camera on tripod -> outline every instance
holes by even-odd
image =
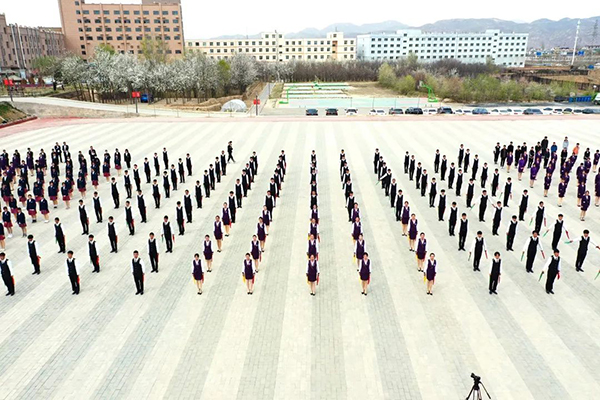
[[[473,380],[473,385],[471,389],[471,390],[466,398],[466,400],[472,399],[473,400],[482,400],[481,392],[480,389],[480,385],[484,390],[488,398],[491,399],[491,398],[487,390],[481,380],[481,377],[476,375],[472,372],[470,376]]]

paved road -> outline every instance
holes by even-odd
[[[534,274],[526,274],[518,257],[530,226],[522,225],[515,243],[516,253],[504,253],[503,237],[491,237],[491,209],[484,224],[477,222],[476,209],[467,211],[472,224],[467,246],[476,230],[484,231],[490,250],[502,251],[505,265],[498,296],[488,295],[485,261],[481,273],[474,273],[465,253],[456,251],[456,240],[448,238],[445,226],[401,171],[404,151],[412,153],[431,171],[436,147],[454,161],[461,142],[490,164],[495,141],[535,142],[547,134],[560,144],[564,136],[594,150],[600,147],[594,119],[555,119],[511,121],[443,120],[366,121],[362,120],[317,121],[264,119],[216,122],[115,120],[59,125],[56,121],[6,129],[2,149],[49,149],[54,142],[68,141],[74,154],[93,145],[100,151],[129,148],[136,163],[167,146],[171,159],[192,153],[195,174],[157,210],[150,206],[148,224],[137,224],[136,236],[126,235],[123,207],[114,211],[106,182],[99,185],[106,215],[115,215],[120,231],[119,254],[110,254],[105,224],[91,223],[101,254],[102,273],[92,275],[75,208],[51,210],[67,226],[67,240],[81,266],[82,294],[73,297],[49,223],[30,225],[30,231],[37,237],[42,257],[42,275],[32,277],[24,240],[17,236],[7,240],[7,255],[15,263],[16,296],[0,298],[0,398],[62,398],[347,399],[461,399],[471,387],[470,372],[481,375],[493,398],[538,399],[595,398],[600,391],[600,336],[600,280],[594,280],[600,260],[600,251],[590,251],[584,273],[574,272],[575,246],[562,244],[563,272],[551,297],[537,279],[543,260],[537,259]],[[237,164],[229,164],[227,174],[201,210],[194,210],[194,223],[186,225],[186,236],[176,238],[174,254],[160,254],[160,274],[147,274],[145,296],[137,296],[128,265],[132,250],[139,249],[148,265],[145,241],[150,231],[158,232],[163,215],[174,218],[175,204],[230,139],[234,141]],[[205,233],[212,234],[212,222],[248,157],[255,149],[259,158],[259,175],[220,254],[216,255],[212,273],[207,275],[203,296],[198,296],[190,277],[190,262]],[[379,146],[419,220],[419,229],[427,234],[429,250],[437,253],[439,273],[433,296],[427,296],[414,257],[372,172],[373,148]],[[288,172],[274,217],[254,295],[248,296],[239,275],[280,149],[287,152]],[[338,169],[339,149],[346,151],[363,217],[363,228],[373,264],[373,278],[368,297],[360,295]],[[322,277],[315,297],[310,296],[305,277],[309,198],[309,154],[313,148],[318,153]],[[591,207],[586,222],[579,221],[573,184],[562,209],[556,206],[556,179],[546,199],[539,181],[531,191],[530,205],[545,199],[549,224],[560,210],[565,216],[570,234],[577,235],[586,227],[600,241],[599,208]],[[514,182],[516,197],[503,215],[504,226],[528,181]],[[465,199],[449,194],[465,210]],[[143,184],[147,203],[151,203],[149,187]],[[550,234],[541,241],[549,249]],[[85,201],[91,214],[91,198]]]

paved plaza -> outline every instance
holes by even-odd
[[[594,399],[600,394],[600,279],[594,280],[600,266],[600,250],[590,250],[583,273],[574,272],[577,244],[561,244],[562,275],[549,296],[538,278],[544,262],[538,254],[533,274],[527,274],[519,256],[531,229],[528,216],[543,197],[542,178],[530,192],[530,212],[520,226],[514,253],[504,251],[506,223],[516,211],[528,177],[519,182],[512,171],[514,199],[503,215],[500,237],[491,235],[492,208],[488,206],[487,223],[477,221],[477,207],[467,211],[464,197],[457,199],[453,191],[448,192],[448,204],[455,200],[472,221],[466,246],[470,246],[476,230],[483,230],[490,252],[501,251],[505,263],[497,297],[488,295],[488,260],[482,261],[482,272],[474,272],[465,252],[457,252],[457,238],[447,236],[447,222],[438,222],[437,213],[402,172],[404,152],[409,151],[433,174],[434,151],[438,149],[455,163],[460,142],[489,164],[493,174],[493,147],[497,141],[534,144],[546,135],[560,146],[565,135],[584,148],[600,149],[598,119],[579,117],[530,120],[471,120],[447,119],[350,121],[312,120],[141,121],[128,119],[82,123],[24,125],[0,131],[0,150],[50,150],[53,143],[67,141],[78,172],[77,151],[85,153],[92,144],[99,153],[129,150],[135,164],[167,147],[171,160],[192,154],[195,174],[155,211],[149,185],[142,184],[148,208],[148,224],[136,223],[136,236],[128,236],[123,207],[113,210],[109,184],[102,179],[99,190],[104,206],[105,223],[95,224],[90,187],[86,201],[91,227],[100,251],[101,272],[93,275],[74,200],[69,211],[62,202],[50,215],[60,217],[67,229],[67,249],[73,250],[80,266],[81,294],[73,297],[51,224],[29,224],[30,232],[36,236],[42,258],[41,275],[33,275],[26,244],[17,227],[14,238],[7,239],[6,252],[14,267],[16,296],[0,298],[0,398],[7,399],[147,399],[464,399],[472,386],[471,371],[481,376],[493,399]],[[149,271],[146,240],[150,231],[160,232],[163,215],[169,215],[175,230],[175,204],[221,151],[232,139],[237,162],[227,166],[227,173],[201,209],[194,208],[194,223],[186,225],[185,236],[176,236],[173,254],[160,254],[160,273],[146,275],[144,296],[136,296],[129,263],[134,249],[139,249]],[[220,254],[215,253],[212,273],[206,275],[203,295],[198,296],[190,272],[192,255],[201,251],[201,239],[212,232],[213,221],[253,150],[257,152],[260,170]],[[435,251],[439,267],[433,296],[427,296],[422,274],[417,272],[416,259],[372,170],[374,148],[379,147],[428,239],[428,251]],[[280,150],[285,149],[288,168],[253,295],[248,296],[240,274]],[[365,239],[372,262],[372,278],[368,296],[361,296],[339,172],[339,149],[345,150],[362,216]],[[320,283],[315,297],[310,296],[305,276],[309,207],[310,151],[317,152],[320,220]],[[578,238],[586,227],[595,241],[600,242],[600,208],[591,207],[585,222],[579,221],[575,183],[571,183],[563,208],[557,208],[557,171],[546,203],[549,228],[559,211],[564,214],[570,235]],[[111,254],[105,220],[113,214],[119,227],[119,253]],[[553,235],[541,239],[548,258]],[[122,205],[126,195],[119,177]],[[134,218],[140,218],[133,198]],[[593,193],[593,176],[587,184]],[[501,186],[507,175],[502,169]]]

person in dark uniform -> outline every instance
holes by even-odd
[[[194,188],[195,192],[195,197],[197,208],[200,209],[202,208],[202,197],[203,199],[202,190],[202,186],[199,180],[197,180]]]
[[[117,232],[116,225],[112,216],[109,216],[107,225],[109,241],[111,246],[111,253],[117,253],[118,251],[117,242],[118,244],[118,237]]]
[[[205,235],[205,239],[203,242],[203,255],[205,259],[207,267],[207,272],[211,272],[212,270],[212,260],[213,256],[212,243],[209,235]]]
[[[436,149],[435,155],[434,158],[434,173],[436,173],[436,175],[439,171],[440,161],[440,154],[439,149]]]
[[[459,169],[457,174],[456,183],[456,196],[461,196],[461,191],[463,180],[463,174],[462,169]]]
[[[260,246],[260,242],[259,242],[256,234],[252,236],[250,252],[252,259],[253,259],[256,272],[258,272],[261,259],[262,259],[262,254]]]
[[[366,296],[369,283],[370,283],[371,269],[371,262],[369,256],[367,252],[363,253],[363,258],[360,264],[359,273],[359,277],[361,281],[362,291],[361,293]]]
[[[99,256],[97,248],[96,243],[94,239],[94,235],[89,235],[88,238],[88,247],[90,259],[90,261],[93,267],[93,273],[100,273]]]
[[[416,189],[420,190],[421,188],[421,184],[422,180],[421,178],[423,171],[423,169],[421,165],[421,162],[417,162],[417,165],[415,179],[415,185]]]
[[[499,252],[495,252],[494,257],[491,261],[489,273],[489,294],[497,294],[497,287],[500,280],[501,272],[501,265],[502,261]]]
[[[149,184],[150,184],[151,180],[151,171],[150,162],[149,162],[147,157],[145,158],[144,159],[144,171],[146,178],[146,183]]]
[[[85,206],[83,202],[83,200],[79,200],[79,204],[78,208],[80,221],[81,223],[83,232],[82,235],[86,235],[89,234],[89,220]]]
[[[139,211],[141,218],[141,223],[145,223],[147,222],[147,218],[145,200],[143,196],[142,190],[138,190],[137,199],[137,203]]]
[[[209,167],[208,172],[210,187],[210,189],[214,191],[216,186],[215,172],[213,164],[210,164]],[[250,190],[250,186],[249,184],[249,188]],[[251,178],[250,181],[251,183]]]
[[[253,263],[250,257],[251,257],[250,253],[246,253],[243,261],[242,276],[243,280],[245,283],[248,291],[247,292],[248,295],[252,295],[254,286],[255,279],[255,275],[256,271],[253,267]]]
[[[229,141],[228,143],[227,150],[228,156],[227,163],[230,163],[228,162],[233,161],[234,164],[235,162],[235,160],[233,156],[233,148],[232,141]]]
[[[198,295],[202,295],[202,285],[204,281],[204,271],[203,264],[198,253],[195,253],[192,262],[191,271],[193,279],[196,284],[198,291]]]
[[[545,259],[545,256],[541,242],[537,231],[533,230],[532,235],[525,243],[522,254],[521,261],[527,251],[526,270],[528,272],[533,273],[533,266],[538,249],[540,250],[544,259]]]
[[[148,242],[147,244],[149,257],[151,266],[151,273],[158,272],[158,268],[159,256],[160,250],[158,241],[157,241],[153,232],[150,232]]]
[[[236,179],[235,190],[235,194],[237,206],[237,208],[242,208],[243,188],[241,182],[239,178]]]
[[[12,263],[6,256],[4,252],[0,252],[0,273],[2,277],[4,283],[7,288],[6,296],[13,296],[15,293],[15,282],[14,277],[12,271]]]
[[[529,190],[525,189],[522,196],[521,202],[519,206],[519,221],[524,221],[524,216],[527,210],[528,206],[528,191]]]
[[[236,201],[233,190],[229,192],[228,203],[228,208],[230,212],[231,218],[231,222],[234,223],[236,222],[236,212],[237,214],[236,205]]]
[[[563,214],[558,214],[558,217],[555,223],[554,227],[552,243],[552,250],[558,249],[558,245],[562,236],[563,231],[565,231],[568,240],[570,240],[569,234],[564,222]],[[544,236],[551,230],[548,228],[545,233]]]
[[[448,179],[448,189],[453,189],[454,182],[456,173],[456,169],[453,162],[451,162],[449,170]]]
[[[408,174],[409,168],[410,158],[409,153],[407,150],[404,157],[404,164],[403,162],[404,172],[406,174]]]
[[[177,191],[178,186],[178,182],[177,171],[175,167],[176,166],[172,164],[169,173],[170,171],[170,177],[173,189],[173,191]]]
[[[166,148],[163,148],[163,155],[164,169],[168,169],[169,161],[168,153]]]
[[[350,192],[350,194],[347,200],[346,201],[346,206],[348,214],[348,222],[352,222],[351,215],[354,208],[354,207],[355,200],[353,192]]]
[[[373,162],[374,173],[377,173],[378,171],[379,161],[381,157],[381,156],[377,147],[375,150]]]
[[[308,263],[307,270],[306,274],[308,283],[309,283],[312,297],[316,295],[316,286],[319,282],[320,272],[318,262],[315,257],[315,256],[311,254]]]
[[[141,181],[140,172],[138,168],[137,164],[134,164],[133,173],[134,182],[136,186],[136,192],[141,190]]]
[[[457,204],[456,202],[452,202],[450,209],[449,222],[448,228],[449,236],[455,236],[455,230],[456,224],[458,220],[458,211]]]
[[[514,251],[513,248],[514,239],[515,239],[518,229],[518,223],[517,216],[513,214],[512,219],[507,226],[506,235],[507,235],[506,248],[507,251]]]
[[[133,236],[135,233],[135,228],[133,214],[131,206],[130,201],[127,200],[125,204],[125,221],[127,226],[129,230],[129,235]]]
[[[591,243],[594,248],[600,249],[600,248],[591,238],[589,234],[589,230],[583,230],[583,235],[577,240],[579,243],[575,265],[577,272],[584,272],[583,267],[584,262],[586,258],[590,243]],[[572,243],[576,240],[570,240],[569,243]]]
[[[190,191],[186,189],[184,193],[184,208],[186,216],[187,222],[188,223],[192,223],[192,213],[193,209],[191,196],[189,192]]]
[[[437,184],[436,179],[437,178],[433,177],[429,185],[429,204],[430,208],[435,208],[435,201],[437,194]]]
[[[127,199],[131,199],[132,195],[132,188],[131,177],[128,170],[125,170],[124,173],[124,186],[126,190],[126,197]]]
[[[416,253],[417,261],[417,268],[419,272],[423,272],[424,268],[424,264],[427,248],[427,241],[423,232],[421,232],[417,241],[417,247],[415,253]]]
[[[480,178],[481,187],[482,189],[485,188],[488,177],[488,164],[485,162],[484,162],[481,173]]]
[[[173,247],[174,235],[172,231],[168,217],[169,216],[164,216],[163,220],[162,229],[162,237],[165,242],[166,246],[166,253],[172,253]]]
[[[28,240],[27,244],[28,248],[28,254],[34,268],[32,275],[36,274],[40,274],[40,264],[41,256],[38,249],[37,243],[34,239],[34,235],[28,235]]]
[[[445,189],[441,189],[438,204],[438,220],[440,221],[444,221],[444,217],[446,206],[446,198]]]
[[[187,153],[186,156],[186,160],[185,160],[188,176],[191,176],[192,174],[192,161],[191,157],[189,153]]]
[[[469,252],[469,259],[473,254],[473,271],[480,271],[479,267],[482,255],[485,254],[486,259],[488,259],[487,248],[483,235],[482,231],[478,231],[476,236],[473,241],[472,245]]]
[[[487,193],[487,190],[483,189],[480,199],[479,206],[479,222],[485,222],[485,214],[489,200]]]
[[[184,209],[180,201],[179,200],[176,204],[176,220],[178,227],[178,235],[182,237],[185,233],[185,229],[184,224],[185,224],[184,213]]]
[[[160,208],[160,204],[161,196],[158,184],[156,179],[154,179],[152,185],[152,196],[154,200],[155,204],[155,209],[156,209]]]
[[[204,172],[203,181],[204,191],[206,198],[210,198],[210,193],[211,187],[210,182],[210,178],[206,169]],[[247,188],[247,186],[244,186],[244,196],[246,196]],[[242,176],[243,179],[245,175],[243,171]]]
[[[492,176],[491,191],[491,193],[492,197],[496,197],[497,190],[499,186],[499,170],[496,168]]]
[[[465,153],[464,152],[464,145],[462,144],[460,144],[458,156],[458,167],[462,169],[462,165]]]
[[[541,274],[546,274],[546,283],[545,288],[547,294],[554,294],[553,290],[553,286],[555,279],[560,279],[561,262],[560,255],[560,251],[556,248],[553,255],[546,261],[543,270]]]
[[[394,201],[395,209],[396,221],[401,221],[403,202],[403,195],[402,190],[398,190],[397,194],[395,198],[395,203]]]
[[[93,195],[93,200],[95,215],[97,220],[97,224],[102,222],[102,206],[100,198],[98,195],[98,192],[95,191]]]
[[[134,280],[136,287],[136,295],[144,295],[144,288],[145,266],[143,260],[139,257],[139,253],[136,249],[133,253],[133,258],[131,262],[131,270]]]
[[[466,200],[466,204],[468,209],[472,208],[472,200],[474,196],[474,186],[475,188],[474,180],[471,178],[468,183],[467,189]]]
[[[466,213],[462,213],[461,218],[459,221],[459,244],[458,250],[461,251],[466,251],[465,247],[466,239],[468,234],[469,222],[467,218],[467,214]]]
[[[78,271],[78,269],[75,258],[73,256],[73,251],[69,250],[67,254],[67,258],[65,262],[65,266],[67,274],[72,285],[73,295],[78,295],[80,292],[80,281]]]
[[[181,183],[185,183],[185,175],[186,177],[185,170],[185,166],[182,159],[180,157],[178,160],[178,168],[179,180]]]
[[[170,189],[171,187],[169,179],[168,173],[169,172],[165,171],[163,173],[163,188],[165,193],[165,197],[168,198],[170,198]]]
[[[510,177],[508,177],[506,183],[505,182],[504,195],[504,201],[503,203],[504,207],[509,207],[508,203],[510,198],[511,200],[512,198],[512,182]]]
[[[492,225],[492,235],[495,236],[499,236],[498,229],[499,229],[502,217],[502,211],[503,209],[502,204],[499,200],[494,206],[493,202],[491,206],[495,208],[493,220]]]
[[[437,274],[437,261],[434,253],[430,253],[429,258],[427,262],[427,267],[423,271],[424,275],[427,285],[427,295],[433,295],[432,290],[433,286],[435,282],[435,277]]]
[[[64,228],[58,217],[56,217],[54,221],[55,221],[54,227],[55,233],[55,238],[59,247],[59,252],[57,253],[66,253],[66,237],[65,233]]]
[[[115,178],[113,176],[111,179],[111,193],[113,200],[115,209],[118,209],[120,204],[120,200],[119,195],[117,183]]]
[[[409,165],[409,180],[412,181],[414,176],[415,170],[415,163],[416,161],[413,154],[411,157]]]

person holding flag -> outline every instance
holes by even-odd
[[[543,270],[540,274],[538,281],[541,280],[542,276],[546,273],[546,285],[545,289],[547,294],[554,294],[553,290],[553,286],[555,279],[560,279],[560,268],[561,266],[560,253],[558,249],[555,249],[553,254],[547,261],[544,266]]]
[[[590,244],[591,243],[595,248],[600,249],[600,248],[591,238],[589,234],[589,230],[583,230],[583,235],[577,240],[579,244],[575,266],[577,272],[584,272],[583,268],[583,264],[587,256],[588,249]],[[564,243],[569,244],[575,242],[575,240],[571,240]],[[595,279],[599,276],[597,275]]]
[[[4,252],[0,252],[0,273],[5,284],[7,288],[6,296],[14,296],[15,292],[15,284],[14,277],[12,271],[12,263],[6,256]]]
[[[522,253],[521,258],[522,262],[526,251],[527,252],[526,269],[527,272],[533,273],[533,266],[538,249],[540,250],[544,259],[545,259],[545,255],[543,249],[540,238],[539,239],[538,231],[534,230],[531,237],[525,242]]]
[[[482,231],[478,231],[474,239],[469,252],[469,260],[473,253],[473,271],[480,271],[479,267],[481,258],[484,253],[487,260],[488,259],[487,248],[483,235]]]

